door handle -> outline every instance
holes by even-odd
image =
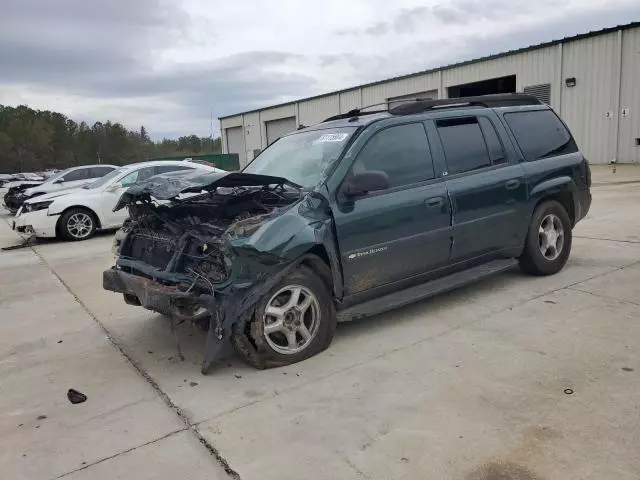
[[[434,198],[430,198],[425,201],[425,205],[428,207],[440,207],[443,205],[443,201],[442,197],[432,197]]]
[[[517,179],[513,179],[508,181],[505,183],[505,186],[507,190],[512,190],[518,188],[520,185],[520,181]]]

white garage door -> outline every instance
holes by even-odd
[[[240,125],[239,127],[226,128],[226,135],[227,153],[235,153],[239,155],[239,160],[241,168],[246,164],[246,154],[244,146],[243,129]]]
[[[279,119],[265,122],[266,128],[267,143],[270,144],[279,138],[297,129],[296,122],[296,117],[286,117],[288,118]]]

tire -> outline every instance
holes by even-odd
[[[97,228],[97,219],[94,213],[87,209],[81,208],[71,208],[64,213],[60,218],[58,225],[58,230],[60,234],[64,239],[74,241],[80,241],[88,239],[94,235]]]
[[[568,214],[563,206],[559,202],[550,200],[540,203],[534,210],[527,235],[525,249],[519,260],[521,269],[526,273],[537,276],[543,276],[555,274],[563,268],[567,261],[571,250],[572,242],[572,225]],[[555,237],[551,232],[555,232]]]
[[[326,285],[314,271],[305,266],[300,266],[283,279],[259,300],[251,320],[242,326],[235,324],[232,336],[232,344],[236,352],[248,363],[254,367],[260,369],[279,367],[296,363],[318,354],[329,346],[335,333],[337,319],[331,295]],[[299,291],[297,303],[292,292]],[[265,328],[270,329],[271,333],[265,332]],[[283,314],[274,315],[275,311]],[[304,334],[303,325],[306,330]]]

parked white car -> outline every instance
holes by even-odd
[[[44,194],[76,188],[102,177],[119,168],[114,165],[97,164],[95,165],[86,165],[68,168],[53,175],[38,186],[26,189],[23,193],[27,199]]]
[[[14,222],[14,229],[20,232],[33,233],[37,237],[59,237],[75,241],[88,239],[98,230],[115,229],[120,227],[128,217],[128,210],[124,209],[114,212],[114,208],[124,191],[131,186],[159,174],[181,170],[212,172],[224,172],[219,169],[203,165],[191,164],[181,161],[152,161],[128,165],[120,168],[91,183],[80,188],[41,195],[26,201],[17,213]]]

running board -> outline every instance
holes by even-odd
[[[439,278],[431,281],[358,304],[337,312],[338,321],[349,321],[378,314],[398,308],[478,281],[484,278],[510,269],[518,265],[518,261],[514,259],[499,259],[487,263]]]

